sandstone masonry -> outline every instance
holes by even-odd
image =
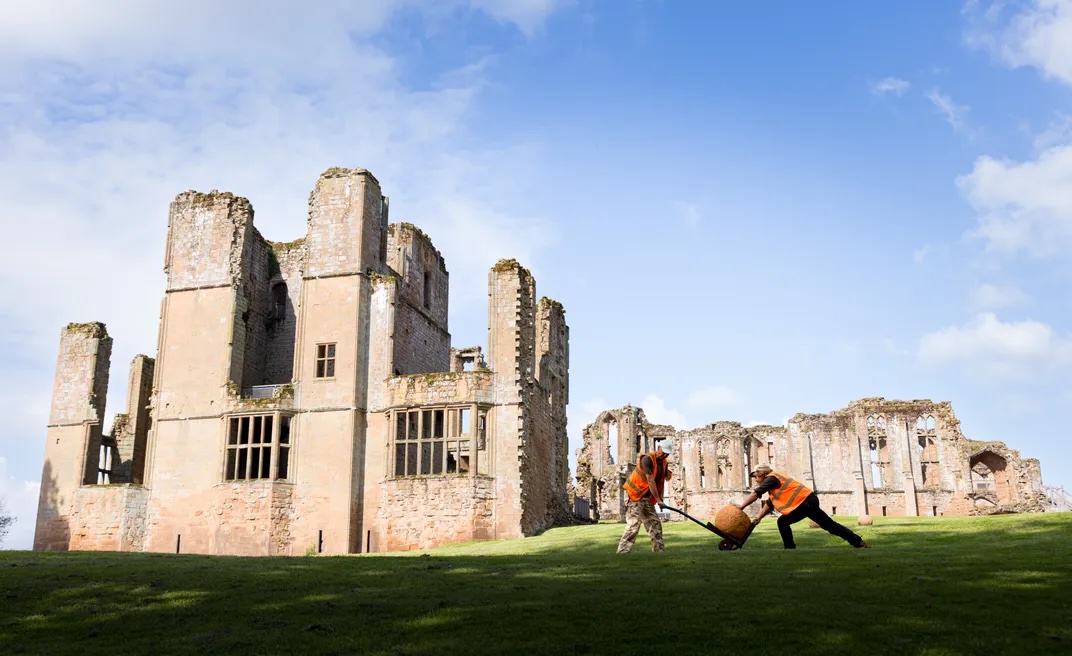
[[[584,429],[573,496],[574,507],[594,519],[623,518],[626,499],[622,485],[641,453],[653,450],[662,439],[675,444],[667,502],[697,517],[711,517],[724,505],[741,500],[751,487],[748,472],[763,463],[796,476],[820,495],[825,510],[835,515],[910,516],[965,515],[1048,510],[1051,504],[1043,489],[1039,460],[1024,458],[1001,442],[978,442],[965,437],[949,403],[926,400],[902,401],[867,397],[829,414],[797,414],[783,427],[764,425],[745,427],[736,422],[720,421],[687,431],[649,423],[642,409],[630,406],[602,412]]]
[[[310,195],[305,237],[291,242],[267,242],[254,227],[252,204],[230,193],[184,191],[170,206],[164,268],[167,276],[155,359],[139,354],[131,364],[126,413],[117,414],[110,434],[102,431],[112,341],[102,323],[70,324],[61,333],[34,548],[262,555],[333,554],[418,549],[456,541],[523,537],[572,519],[567,506],[568,327],[560,303],[536,296],[533,276],[515,260],[502,260],[489,271],[488,359],[480,346],[452,348],[447,321],[449,278],[444,260],[427,235],[410,223],[388,223],[389,203],[374,176],[364,169],[331,168],[321,175]]]

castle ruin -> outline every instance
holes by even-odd
[[[741,501],[752,487],[748,473],[762,463],[794,475],[820,495],[824,509],[833,515],[912,516],[962,515],[1046,510],[1050,504],[1043,489],[1039,460],[1024,458],[1001,442],[979,442],[964,437],[950,403],[925,400],[903,401],[867,398],[851,402],[847,408],[827,414],[797,414],[783,427],[766,425],[744,426],[736,422],[720,421],[695,429],[679,431],[672,426],[648,423],[643,409],[630,406],[602,412],[584,429],[574,490],[574,508],[593,519],[623,518],[626,498],[621,486],[642,452],[652,451],[664,439],[674,444],[667,502],[697,517],[711,517],[724,505]],[[748,509],[756,515],[758,507]]]
[[[480,347],[453,348],[448,327],[448,274],[444,260],[425,233],[409,223],[388,223],[389,203],[373,174],[363,169],[332,168],[321,174],[310,196],[305,238],[287,243],[268,242],[256,231],[250,201],[229,193],[182,192],[170,205],[164,268],[168,278],[161,308],[156,358],[138,355],[130,367],[126,413],[116,414],[110,434],[103,431],[112,341],[102,323],[69,324],[61,333],[34,543],[37,550],[102,550],[251,555],[339,554],[420,549],[455,541],[523,537],[569,519],[566,414],[569,392],[569,331],[561,303],[535,295],[535,280],[516,260],[501,260],[489,271],[487,359]]]

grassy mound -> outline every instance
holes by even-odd
[[[144,554],[0,552],[0,653],[11,654],[555,654],[640,653],[655,639],[666,654],[738,653],[774,643],[794,654],[895,654],[1060,653],[1072,648],[1072,513],[974,518],[876,518],[874,527],[856,528],[853,518],[837,517],[871,542],[872,550],[856,550],[824,532],[796,525],[797,551],[783,551],[772,518],[763,522],[740,552],[719,552],[715,535],[688,521],[665,525],[667,553],[651,554],[643,530],[631,555],[613,553],[624,525],[613,523],[555,529],[529,539],[450,546],[426,553],[332,557],[250,558]],[[784,615],[787,605],[800,607],[795,618]]]

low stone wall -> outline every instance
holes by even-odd
[[[71,536],[70,549],[75,550],[104,551],[141,551],[144,543],[149,495],[149,491],[141,486],[125,484],[112,486],[88,486],[79,488],[75,495],[74,508],[71,517]]]
[[[242,555],[246,554],[287,555],[291,542],[289,526],[294,514],[293,505],[293,484],[264,481],[217,485],[210,513],[210,521],[213,526],[213,553]]]
[[[495,538],[494,521],[494,479],[488,477],[444,476],[394,479],[383,483],[379,513],[383,520],[380,541],[384,551],[401,551],[430,548],[447,543]]]

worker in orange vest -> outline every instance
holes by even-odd
[[[777,510],[780,514],[777,524],[785,549],[796,549],[791,526],[795,523],[807,518],[816,522],[821,528],[834,535],[843,539],[855,548],[871,548],[862,538],[846,527],[832,519],[821,509],[817,495],[809,488],[793,478],[766,465],[761,465],[749,474],[758,485],[738,507],[742,510],[766,493],[768,498],[754,524],[758,524],[761,519],[773,510]]]
[[[659,442],[654,451],[639,455],[636,465],[623,485],[629,499],[626,504],[626,527],[617,549],[617,554],[623,554],[631,551],[642,523],[652,542],[652,550],[657,553],[665,551],[661,521],[656,512],[657,506],[662,504],[666,481],[671,478],[668,461],[672,448],[669,438]]]

